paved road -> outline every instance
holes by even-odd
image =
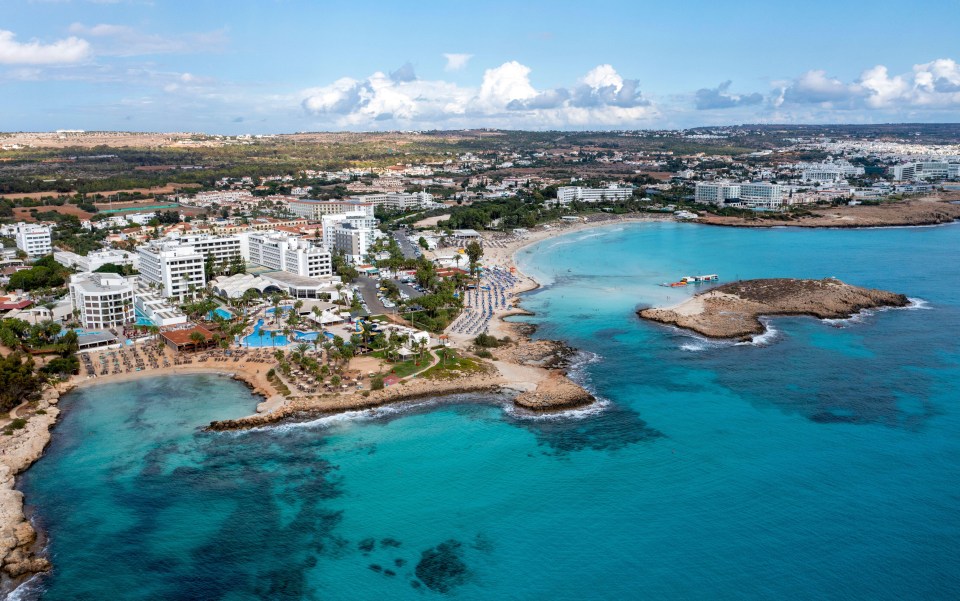
[[[392,312],[383,306],[377,295],[379,284],[378,280],[365,276],[360,276],[356,282],[359,288],[362,297],[366,303],[371,314],[380,314]]]
[[[394,239],[396,239],[405,258],[417,258],[417,251],[404,232],[409,230],[398,230],[393,232]]]

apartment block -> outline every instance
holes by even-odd
[[[291,212],[300,217],[315,221],[321,220],[323,216],[349,213],[362,212],[373,218],[375,207],[374,203],[358,199],[334,200],[299,199],[289,201],[289,208]]]
[[[153,242],[137,248],[140,266],[139,281],[146,286],[154,285],[164,297],[177,297],[182,300],[193,295],[193,291],[201,289],[205,286],[204,255],[191,245],[183,245],[178,242],[166,240]]]
[[[633,188],[623,188],[615,186],[611,186],[607,188],[589,188],[574,186],[565,186],[557,189],[557,203],[563,205],[576,201],[581,202],[612,202],[628,200],[633,196]]]
[[[739,199],[741,194],[741,187],[739,183],[723,182],[697,182],[695,188],[695,201],[699,203],[712,204],[723,206],[726,201],[730,200]]]
[[[15,225],[16,232],[15,236],[17,248],[23,251],[30,257],[38,257],[50,254],[52,251],[52,231],[50,226],[39,224],[24,223],[22,222]]]
[[[84,328],[107,328],[120,327],[135,320],[133,292],[134,288],[132,281],[117,274],[101,273],[83,273],[72,275],[69,285],[70,299],[74,310],[79,312],[79,319]]]
[[[248,240],[250,262],[275,270],[312,278],[329,277],[333,274],[331,253],[327,249],[311,245],[308,241],[291,234],[279,232],[251,233]]]

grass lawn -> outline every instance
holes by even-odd
[[[418,365],[415,359],[413,359],[391,364],[385,366],[385,373],[391,373],[402,378],[418,372],[430,365],[431,359],[429,355],[425,353],[423,358]]]
[[[470,375],[488,372],[488,366],[482,362],[476,359],[461,356],[451,349],[445,361],[441,360],[435,365],[421,374],[421,377],[435,379],[450,379],[466,375]]]

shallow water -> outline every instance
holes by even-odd
[[[520,267],[551,284],[526,297],[540,336],[563,339],[586,352],[577,376],[604,400],[602,408],[562,418],[529,419],[469,396],[444,405],[431,402],[242,433],[204,433],[199,428],[211,420],[249,414],[256,402],[241,384],[215,376],[163,378],[84,389],[62,399],[65,411],[47,453],[23,478],[22,487],[49,539],[54,573],[33,583],[24,596],[48,599],[306,599],[401,598],[520,599],[730,598],[957,599],[960,595],[960,342],[960,268],[956,260],[960,227],[877,230],[741,230],[666,223],[605,228],[546,241],[519,254]],[[656,286],[695,273],[719,273],[723,282],[738,277],[839,277],[851,283],[893,290],[924,301],[915,309],[880,311],[830,325],[807,318],[772,319],[773,333],[754,345],[711,342],[635,318],[636,306],[676,302],[692,292]]]

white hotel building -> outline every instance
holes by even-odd
[[[731,200],[740,199],[741,187],[739,183],[725,182],[697,182],[695,188],[695,202],[723,206],[726,201]]]
[[[373,217],[375,209],[374,203],[363,200],[350,199],[346,200],[333,200],[299,199],[288,202],[290,211],[303,218],[320,222],[323,216],[341,214],[361,212]]]
[[[202,254],[204,258],[212,256],[215,263],[220,263],[240,257],[245,257],[247,253],[245,248],[246,236],[228,235],[221,236],[206,234],[187,234],[173,240],[180,244],[194,247],[196,251]]]
[[[374,204],[373,205],[391,211],[406,211],[410,210],[430,207],[434,204],[433,195],[425,192],[409,193],[393,192],[378,194],[354,196],[350,200]]]
[[[33,224],[21,222],[15,225],[16,231],[15,237],[17,248],[23,251],[30,257],[39,257],[52,253],[52,231],[50,226],[38,224]]]
[[[272,269],[306,277],[319,278],[333,276],[331,253],[326,249],[311,245],[308,241],[291,234],[278,232],[250,233],[248,240],[250,262]]]
[[[128,251],[109,249],[105,250],[91,252],[84,256],[68,251],[57,251],[53,252],[55,261],[63,266],[83,272],[92,272],[107,264],[122,266],[128,266],[138,270],[139,264],[137,255]]]
[[[960,164],[944,162],[914,162],[891,167],[889,171],[895,181],[901,181],[940,180],[951,179],[955,179],[960,177]]]
[[[742,183],[740,186],[741,191],[740,198],[741,202],[747,206],[752,208],[767,209],[781,209],[783,198],[783,188],[778,184],[774,184],[763,182],[756,183]]]
[[[615,186],[611,186],[607,188],[587,188],[575,186],[566,186],[557,188],[557,204],[566,205],[573,201],[584,202],[616,202],[630,199],[633,194],[633,188],[623,188]]]
[[[117,274],[101,273],[84,273],[73,275],[69,284],[70,298],[74,310],[79,311],[79,319],[84,328],[106,328],[119,327],[135,320],[134,305],[134,287],[131,281]]]
[[[346,214],[327,215],[322,218],[323,238],[324,247],[331,252],[342,252],[354,263],[361,263],[369,252],[369,247],[377,236],[376,219],[364,213],[350,213]]]
[[[780,209],[783,202],[783,190],[782,186],[765,182],[747,183],[713,182],[697,182],[695,190],[695,201],[722,206],[726,203],[732,206],[746,206],[750,208],[767,209]]]
[[[177,297],[182,300],[192,295],[192,290],[199,290],[205,287],[204,256],[192,245],[181,245],[178,241],[154,241],[137,249],[140,266],[140,282],[147,286],[151,285],[158,286],[163,297]]]

